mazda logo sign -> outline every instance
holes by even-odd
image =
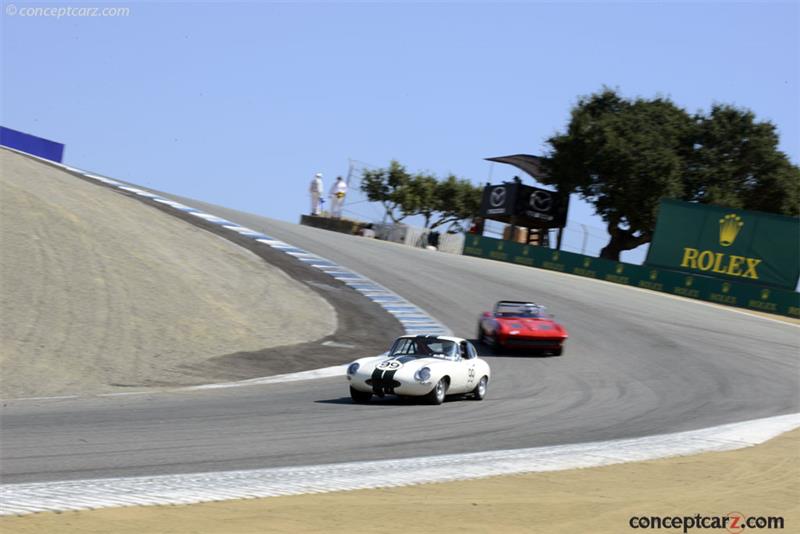
[[[551,209],[552,205],[552,196],[549,192],[540,190],[531,194],[529,201],[529,206],[534,210],[541,212],[547,212]]]
[[[497,187],[492,190],[490,196],[490,203],[492,207],[497,207],[501,206],[505,203],[506,197],[506,187]]]

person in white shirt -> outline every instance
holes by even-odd
[[[339,176],[333,185],[330,191],[331,205],[331,218],[341,218],[342,210],[344,203],[345,196],[347,192],[347,183]]]
[[[309,191],[311,198],[311,216],[317,216],[321,214],[320,203],[321,197],[324,191],[322,179],[322,173],[316,173],[311,182]]]

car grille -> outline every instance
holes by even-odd
[[[508,339],[508,345],[518,346],[523,347],[549,347],[560,344],[560,340],[556,339],[526,339],[514,338],[512,337]]]
[[[379,380],[368,379],[364,382],[369,386],[372,387],[374,393],[380,396],[387,394],[394,394],[394,389],[402,385],[398,380]]]
[[[399,381],[395,380],[388,381],[382,380],[375,381],[380,384],[382,387],[386,387],[387,385],[392,388],[400,387],[401,383]],[[368,378],[365,382],[367,385],[372,386],[373,384],[373,380]]]

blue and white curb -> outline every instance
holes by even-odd
[[[0,485],[0,515],[24,515],[39,512],[150,505],[187,504],[229,500],[406,486],[428,483],[466,480],[493,476],[594,467],[711,452],[729,451],[757,445],[800,426],[800,414],[792,414],[685,432],[609,441],[390,460],[219,472]]]
[[[360,274],[325,258],[255,230],[240,225],[226,219],[159,196],[145,190],[120,184],[110,183],[108,179],[100,179],[104,184],[147,198],[217,225],[291,256],[300,261],[320,270],[333,278],[342,282],[380,306],[395,317],[402,325],[406,333],[417,334],[450,335],[451,331],[425,311],[388,289]],[[96,175],[80,173],[84,176],[93,179],[99,179]]]
[[[341,281],[380,306],[399,321],[407,334],[452,335],[451,330],[420,308],[388,289],[362,275],[315,254],[304,250],[255,230],[240,225],[226,219],[160,196],[144,189],[128,185],[109,178],[9,148],[9,150],[32,157],[117,189],[143,197],[220,226],[287,254],[302,262],[320,270],[335,279]]]

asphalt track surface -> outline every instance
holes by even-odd
[[[290,224],[173,196],[177,200],[286,241],[354,269],[422,307],[461,336],[474,337],[478,315],[500,298],[533,299],[546,304],[571,333],[562,357],[487,356],[494,374],[486,401],[453,401],[437,407],[387,400],[366,405],[351,405],[344,378],[204,391],[155,392],[147,395],[3,402],[0,473],[3,483],[214,471],[408,457],[585,442],[674,432],[800,411],[800,327],[658,294],[526,267],[423,250]]]

